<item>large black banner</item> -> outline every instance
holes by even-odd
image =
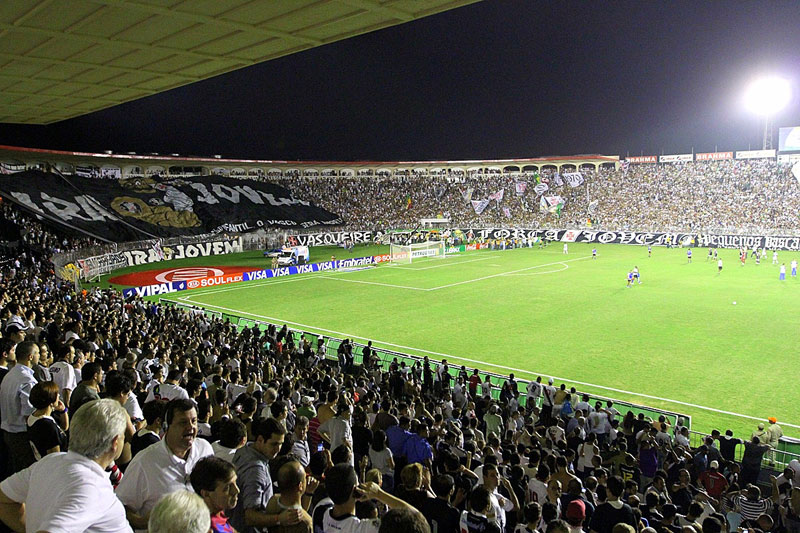
[[[35,171],[26,171],[7,176],[0,180],[0,196],[68,230],[91,235],[104,240],[119,242],[152,238],[224,232],[247,232],[263,227],[283,227],[306,228],[322,225],[339,225],[344,221],[337,215],[293,197],[289,191],[276,185],[248,179],[238,179],[216,176],[193,177],[189,180],[157,177],[105,180],[77,177],[63,178],[57,175]]]

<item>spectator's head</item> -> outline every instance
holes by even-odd
[[[7,337],[2,337],[4,338],[0,338],[0,362],[4,363],[9,362],[15,362],[15,352],[16,342],[11,339]]]
[[[118,402],[108,399],[89,401],[80,407],[72,416],[71,425],[69,451],[82,455],[97,462],[104,468],[108,467],[121,455],[125,442],[124,434],[129,420],[126,411]]]
[[[167,427],[164,439],[168,448],[176,455],[183,458],[194,443],[198,433],[198,417],[194,402],[187,399],[174,399],[168,403],[165,409],[165,418]]]
[[[196,464],[191,473],[190,478],[193,490],[202,498],[212,515],[227,509],[233,509],[237,503],[239,491],[235,469],[231,463],[223,459],[214,456],[210,456],[202,459]]]
[[[419,488],[422,484],[423,470],[422,465],[418,463],[414,463],[405,466],[401,471],[400,477],[404,488],[407,490],[414,490]]]
[[[710,516],[704,519],[701,525],[703,533],[722,533],[722,524],[716,517]]]
[[[577,499],[570,502],[567,506],[565,517],[570,526],[577,527],[581,526],[586,517],[586,510],[584,502],[579,499]]]
[[[547,523],[546,533],[570,533],[570,531],[568,523],[561,519],[555,519]]]
[[[129,377],[123,373],[118,371],[113,371],[108,373],[105,380],[105,395],[106,397],[117,401],[123,405],[126,403],[129,394],[133,388],[133,383]]]
[[[431,488],[436,496],[445,500],[449,500],[454,491],[455,484],[452,476],[446,474],[442,474],[434,477],[431,482]]]
[[[286,431],[283,425],[277,420],[273,418],[257,418],[252,421],[251,429],[254,440],[253,446],[261,453],[269,459],[274,458],[278,453],[284,442]]]
[[[278,486],[281,494],[303,494],[306,487],[306,475],[305,470],[301,464],[296,460],[292,459],[285,462],[278,468],[277,475]]]
[[[483,514],[491,507],[491,498],[489,490],[484,485],[477,485],[471,492],[469,498],[469,506],[472,512]]]
[[[99,363],[93,361],[91,362],[85,363],[81,369],[81,375],[82,381],[96,385],[102,381],[103,373],[102,367]]]
[[[148,533],[208,533],[211,526],[210,513],[203,499],[193,492],[186,490],[179,490],[168,494],[161,498],[152,510],[148,522]]]
[[[333,466],[326,471],[326,481],[325,485],[329,496],[335,505],[342,505],[355,500],[354,491],[358,483],[358,481],[355,470],[351,465],[345,463],[341,463]]]
[[[607,481],[607,488],[610,494],[615,500],[620,498],[624,491],[624,483],[619,476],[610,476]]]
[[[535,502],[531,502],[524,506],[524,518],[526,523],[535,525],[534,529],[538,529],[539,522],[541,518],[541,507],[539,503]]]
[[[58,403],[59,396],[58,395],[58,385],[52,381],[44,381],[36,384],[31,390],[29,400],[32,406],[38,410],[53,407]]]
[[[142,407],[142,412],[148,426],[161,427],[164,421],[164,413],[167,402],[164,400],[154,400],[144,404]]]
[[[381,520],[378,533],[430,533],[431,531],[428,523],[421,513],[413,509],[404,508],[400,509],[392,509],[387,512]]]
[[[231,418],[221,422],[219,428],[219,444],[227,448],[238,449],[246,444],[247,438],[247,432],[245,424],[238,418]]]
[[[39,354],[40,353],[38,345],[32,341],[23,341],[16,345],[15,351],[17,363],[23,365],[31,367],[39,363]]]

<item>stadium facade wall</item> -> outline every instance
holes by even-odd
[[[483,240],[523,239],[531,241],[537,238],[554,241],[586,243],[662,246],[675,245],[727,248],[763,248],[775,250],[800,251],[800,236],[743,235],[699,232],[694,233],[666,232],[610,231],[592,230],[495,228],[459,228],[447,230],[452,234],[463,234],[466,241]],[[290,235],[287,239],[292,245],[339,245],[351,240],[355,244],[373,242],[377,240],[384,234],[380,231],[356,231],[352,232],[337,232]]]

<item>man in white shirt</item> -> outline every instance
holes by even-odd
[[[32,341],[25,341],[18,344],[15,349],[16,359],[16,365],[7,372],[0,386],[0,412],[2,412],[2,420],[0,427],[3,431],[3,438],[10,456],[13,469],[16,473],[34,463],[34,457],[27,437],[27,417],[33,413],[34,409],[29,400],[32,388],[37,383],[32,368],[39,362],[39,347]]]
[[[377,533],[380,523],[379,519],[360,519],[355,516],[355,507],[356,499],[365,498],[377,500],[392,509],[415,509],[406,502],[383,491],[377,484],[370,482],[364,483],[359,485],[356,473],[352,466],[344,464],[338,464],[326,471],[326,488],[334,506],[326,511],[323,518],[322,529],[324,533]]]
[[[166,381],[162,384],[157,384],[152,386],[149,391],[145,403],[158,399],[170,401],[176,399],[189,399],[188,393],[185,389],[178,385],[182,373],[179,369],[174,369],[169,371]]]
[[[487,462],[483,469],[483,484],[490,493],[491,507],[487,517],[494,522],[499,527],[501,532],[505,531],[506,519],[506,513],[517,510],[519,507],[515,493],[508,480],[504,478],[500,478],[496,465]],[[509,495],[508,499],[499,493],[498,488],[501,482]]]
[[[124,507],[115,494],[105,469],[112,465],[122,452],[125,440],[125,432],[129,422],[124,409],[114,400],[107,399],[88,402],[71,419],[70,452],[49,454],[32,466],[10,477],[0,484],[0,518],[14,530],[39,531],[101,531],[109,533],[130,533],[131,529],[126,519]],[[23,503],[26,523],[22,526]]]
[[[58,385],[59,393],[61,399],[65,405],[69,405],[70,395],[77,385],[77,381],[74,368],[72,364],[74,360],[75,348],[71,345],[64,345],[58,351],[58,361],[50,366],[50,373],[53,381]]]
[[[129,522],[138,531],[147,529],[147,522],[150,512],[161,497],[177,490],[184,489],[191,490],[189,475],[195,464],[204,457],[214,455],[210,444],[204,440],[196,438],[198,431],[198,419],[194,402],[187,399],[178,399],[170,402],[165,409],[165,418],[168,426],[162,441],[148,447],[136,455],[129,465],[117,489],[116,494],[125,506]]]
[[[532,408],[538,406],[538,402],[540,397],[542,393],[541,376],[538,376],[536,380],[529,383],[527,387],[527,399],[526,406],[528,411],[532,410]]]

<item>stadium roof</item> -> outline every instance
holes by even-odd
[[[240,68],[473,3],[477,0],[203,0],[8,0],[0,3],[0,122],[38,124],[47,124],[71,118],[209,78]]]

